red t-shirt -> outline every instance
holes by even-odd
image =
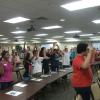
[[[73,87],[86,87],[90,86],[92,82],[92,78],[93,76],[91,67],[90,67],[87,69],[82,69],[81,66],[84,62],[84,56],[83,56],[80,54],[78,54],[74,59],[72,64],[73,68],[73,74],[71,79]]]

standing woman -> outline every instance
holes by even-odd
[[[44,47],[42,47],[39,54],[40,57],[43,57],[42,66],[42,73],[45,74],[49,74],[49,58],[47,56],[46,52],[46,48]]]
[[[16,64],[16,68],[18,68],[19,67],[21,62],[20,58],[17,51],[16,53],[15,51],[14,59]]]
[[[23,77],[25,78],[29,78],[30,74],[29,73],[29,68],[31,64],[30,53],[28,51],[25,55],[24,62],[23,61],[25,70]]]
[[[72,84],[78,96],[79,94],[82,98],[82,100],[90,100],[90,95],[92,95],[91,88],[92,80],[93,76],[91,66],[92,57],[94,53],[94,50],[93,49],[89,50],[88,48],[88,44],[84,43],[79,43],[77,46],[77,53],[78,53],[77,55],[74,59],[72,65],[73,69],[73,73],[71,81],[72,81]]]
[[[63,52],[62,58],[62,62],[63,68],[69,68],[70,66],[70,53],[68,52],[68,48],[65,48]]]
[[[13,73],[14,67],[10,61],[9,60],[9,55],[8,51],[3,51],[1,55],[2,55],[2,60],[0,62],[0,89],[3,90],[11,86],[13,82]]]

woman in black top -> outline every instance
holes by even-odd
[[[24,77],[29,77],[29,67],[31,63],[30,54],[31,53],[27,52],[24,59],[24,64],[25,72],[23,76]]]
[[[49,60],[46,54],[46,48],[44,47],[42,47],[40,51],[39,56],[44,58],[42,62],[42,73],[47,74],[49,74]]]

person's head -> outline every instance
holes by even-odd
[[[30,51],[30,46],[27,46],[27,50]]]
[[[3,51],[1,54],[3,59],[8,60],[9,60],[9,52],[7,51]]]
[[[84,54],[82,55],[86,56],[88,52],[88,44],[86,43],[79,43],[77,46],[77,53],[80,54]]]
[[[68,48],[65,48],[64,51],[67,52],[68,52]]]
[[[44,47],[42,47],[40,51],[39,56],[42,57],[44,56],[44,53],[46,53],[46,48]]]
[[[18,54],[18,52],[15,52],[15,56],[19,55]]]
[[[38,54],[38,50],[34,50],[33,52],[33,56],[37,56]]]

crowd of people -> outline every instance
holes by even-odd
[[[44,74],[48,74],[52,71],[59,71],[60,66],[61,67],[66,68],[71,67],[72,63],[72,61],[75,57],[77,53],[76,52],[76,48],[74,48],[69,51],[68,52],[68,48],[64,48],[64,50],[61,50],[57,44],[52,48],[48,49],[47,49],[44,47],[40,48],[42,49],[37,49],[36,45],[34,48],[34,50],[30,51],[30,49],[26,50],[25,56],[24,59],[24,63],[23,63],[26,70],[24,74],[24,77],[29,77],[27,76],[31,74],[30,73],[34,74],[39,73],[37,74],[41,73]],[[30,70],[32,69],[32,71],[28,71]],[[55,47],[56,45],[56,49]],[[28,67],[29,66],[31,67]]]
[[[13,81],[13,74],[12,74],[14,69],[19,67],[21,63],[21,61],[25,69],[25,71],[23,75],[23,79],[30,79],[31,77],[31,75],[44,74],[50,74],[50,72],[58,72],[60,68],[68,68],[72,66],[73,70],[72,78],[71,79],[72,85],[75,89],[76,93],[81,95],[83,99],[84,100],[90,100],[91,89],[90,87],[92,83],[93,74],[92,73],[91,64],[97,59],[97,55],[100,54],[100,53],[96,51],[97,50],[93,48],[91,49],[88,48],[88,44],[84,43],[80,43],[77,45],[78,46],[73,48],[69,51],[68,52],[68,48],[65,47],[62,51],[56,43],[52,48],[48,49],[47,49],[44,47],[43,47],[40,49],[39,50],[35,44],[35,46],[33,50],[31,51],[29,47],[28,48],[24,53],[24,58],[22,59],[20,59],[20,57],[17,51],[13,50],[12,54],[10,55],[8,51],[4,51],[1,53],[0,66],[0,90],[7,88],[12,85]],[[56,49],[55,47],[56,45]]]
[[[33,50],[30,50],[29,46],[25,51],[24,53],[24,57],[25,58],[21,59],[19,54],[16,50],[12,50],[12,54],[9,54],[9,52],[4,50],[3,50],[1,54],[0,65],[0,89],[3,89],[9,87],[9,84],[10,86],[12,82],[13,84],[13,76],[12,74],[14,69],[19,67],[21,63],[22,65],[23,63],[24,69],[25,67],[25,71],[23,75],[24,80],[26,78],[30,79],[31,76],[37,74],[50,74],[51,71],[59,71],[60,66],[61,67],[66,68],[71,66],[72,62],[72,61],[76,55],[76,49],[74,48],[69,51],[68,52],[68,48],[64,48],[64,50],[60,50],[59,46],[56,43],[55,46],[49,49],[47,49],[44,47],[43,47],[40,49],[39,50],[35,44],[35,46]],[[55,47],[56,45],[56,49]]]

